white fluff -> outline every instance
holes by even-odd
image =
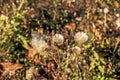
[[[104,8],[104,12],[105,14],[109,12],[109,9],[108,8]]]
[[[88,37],[86,33],[82,32],[77,32],[74,37],[74,38],[76,42],[79,46],[81,45],[88,40]]]
[[[64,39],[63,35],[59,34],[55,34],[52,38],[52,41],[54,45],[56,43],[58,45],[62,45],[64,41]]]
[[[39,53],[43,51],[47,48],[48,48],[48,44],[47,43],[41,35],[40,37],[40,34],[33,33],[32,35],[31,44],[34,49],[38,52],[39,52]]]
[[[73,49],[73,52],[78,55],[81,53],[81,48],[77,46],[76,45]]]

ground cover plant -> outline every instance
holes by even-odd
[[[0,3],[0,80],[119,80],[120,78],[120,20],[120,0],[1,0]]]

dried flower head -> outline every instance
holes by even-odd
[[[63,35],[59,34],[55,34],[52,38],[52,41],[54,45],[56,43],[58,45],[62,45],[64,41],[64,39]]]
[[[31,80],[33,77],[34,76],[33,73],[35,69],[34,67],[30,67],[27,71],[26,69],[26,78],[27,80]]]
[[[119,17],[120,16],[118,12],[116,15],[116,17]]]
[[[48,44],[47,43],[44,39],[43,36],[37,33],[32,33],[32,37],[31,42],[32,47],[38,52],[39,52],[39,53],[43,51],[47,48],[48,48]]]
[[[0,16],[0,20],[8,20],[8,17],[2,14]]]
[[[105,14],[109,12],[109,9],[108,8],[104,8],[104,12]]]
[[[120,26],[120,19],[119,17],[116,21],[116,24],[119,28]]]
[[[74,37],[75,41],[77,42],[78,46],[80,46],[89,39],[88,38],[88,37],[86,33],[82,32],[77,32]]]
[[[79,55],[81,52],[81,48],[77,46],[76,45],[73,49],[73,52],[77,55]]]

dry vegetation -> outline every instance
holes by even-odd
[[[120,21],[120,0],[1,0],[0,3],[0,80],[116,80],[120,79]]]

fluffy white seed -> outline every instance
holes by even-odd
[[[119,17],[116,21],[116,24],[119,28],[120,26],[120,19]]]
[[[73,52],[77,55],[79,55],[81,52],[81,48],[77,46],[76,45],[73,49]]]
[[[116,17],[119,17],[120,16],[118,12],[116,15]]]
[[[108,8],[104,8],[104,12],[105,14],[109,12],[109,9]]]
[[[39,53],[43,51],[47,48],[48,48],[48,44],[47,43],[42,36],[39,35],[41,34],[33,33],[32,35],[31,44],[34,49]]]
[[[56,43],[58,45],[62,45],[64,41],[64,39],[63,35],[59,34],[55,34],[52,38],[52,41],[54,45]]]
[[[82,32],[77,32],[74,37],[75,40],[78,45],[79,46],[80,46],[88,40],[88,37],[86,33]]]

